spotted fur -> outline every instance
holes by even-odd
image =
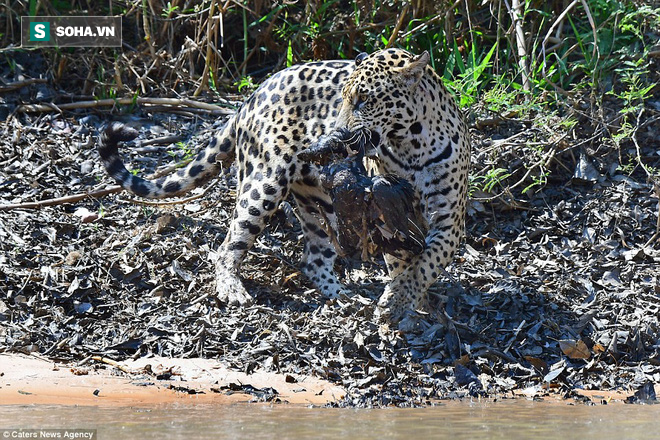
[[[282,71],[265,81],[209,144],[187,167],[174,174],[155,181],[147,181],[127,171],[117,153],[117,142],[135,137],[135,132],[119,124],[111,124],[100,138],[99,153],[108,172],[125,188],[143,197],[160,198],[182,194],[203,183],[236,160],[238,173],[237,199],[233,217],[216,263],[216,290],[219,298],[230,303],[244,304],[252,300],[238,278],[239,266],[268,219],[282,201],[290,195],[295,198],[305,238],[302,269],[325,296],[334,297],[343,291],[333,268],[337,254],[322,226],[322,221],[336,222],[330,198],[319,182],[316,166],[297,157],[297,153],[313,143],[320,137],[337,129],[370,130],[381,136],[373,158],[365,159],[371,172],[396,174],[408,180],[421,198],[424,213],[430,226],[424,251],[418,255],[384,256],[392,279],[378,303],[383,314],[398,317],[405,311],[423,306],[430,286],[453,257],[463,231],[466,201],[469,148],[465,124],[453,99],[429,64],[429,53],[416,56],[400,49],[390,49],[369,55],[361,54],[353,61],[323,61],[294,66]]]

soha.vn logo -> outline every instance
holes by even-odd
[[[50,22],[35,22],[30,23],[29,32],[30,30],[29,41],[50,41]]]

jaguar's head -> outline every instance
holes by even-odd
[[[356,68],[346,80],[342,92],[343,101],[336,127],[353,131],[363,129],[375,132],[383,137],[383,130],[396,124],[404,126],[415,122],[419,114],[417,94],[420,82],[427,71],[427,67],[430,57],[426,51],[420,55],[414,55],[402,49],[387,49],[368,55],[364,53],[357,56],[355,62]]]

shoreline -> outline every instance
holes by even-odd
[[[311,377],[257,371],[250,375],[228,369],[219,362],[208,359],[175,359],[159,357],[141,358],[134,361],[117,362],[115,366],[101,364],[80,366],[75,363],[60,363],[33,356],[1,353],[0,358],[0,405],[70,405],[93,406],[124,406],[178,403],[227,405],[255,401],[275,401],[292,404],[321,405],[340,400],[346,393],[344,389],[329,382]],[[267,397],[258,399],[261,392]],[[278,394],[271,393],[273,388]]]
[[[322,379],[261,371],[248,374],[228,369],[219,362],[209,359],[175,359],[156,356],[141,358],[133,361],[115,362],[111,365],[99,363],[80,366],[74,362],[68,363],[55,362],[39,357],[20,354],[0,353],[0,407],[8,405],[48,405],[118,407],[149,406],[165,404],[202,404],[225,405],[252,403],[281,403],[295,406],[306,405],[320,406],[339,401],[347,394],[345,389]],[[574,390],[579,395],[585,397],[595,404],[623,404],[627,398],[634,394],[634,390],[628,391]],[[574,403],[551,390],[539,400],[539,394],[533,395],[525,390],[516,390],[508,398],[531,399],[548,404]],[[461,399],[438,401],[442,404],[461,403]],[[660,393],[660,386],[656,386],[656,392]]]

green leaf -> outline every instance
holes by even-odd
[[[286,63],[287,67],[291,67],[293,64],[293,55],[292,42],[293,41],[289,40],[286,57]]]

